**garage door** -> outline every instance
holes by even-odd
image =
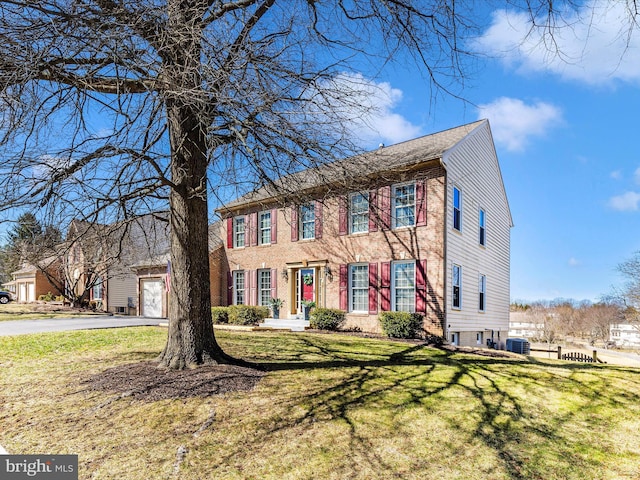
[[[161,280],[143,280],[141,289],[142,293],[142,299],[141,303],[142,307],[142,316],[156,318],[162,317],[162,301],[164,293],[164,288]]]

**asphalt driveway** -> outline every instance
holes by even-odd
[[[60,318],[50,319],[28,320],[6,321],[0,322],[0,336],[7,336],[36,333],[62,331],[75,330],[94,329],[115,328],[137,326],[156,326],[167,319],[120,316],[96,316],[76,318]]]

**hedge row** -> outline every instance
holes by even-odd
[[[423,316],[417,313],[401,312],[380,312],[379,319],[383,332],[390,338],[415,338],[424,333],[422,329],[423,321]],[[213,324],[257,325],[270,315],[269,308],[265,307],[242,305],[235,305],[231,306],[211,308]],[[310,320],[310,328],[333,331],[339,330],[345,321],[346,312],[337,309],[323,308],[315,308],[311,311]]]
[[[241,305],[233,305],[226,307],[212,307],[212,320],[214,324],[252,325],[257,325],[263,320],[269,316],[269,311],[268,307]]]

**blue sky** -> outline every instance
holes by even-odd
[[[467,102],[441,96],[435,103],[426,91],[424,80],[409,69],[388,72],[386,78],[373,80],[384,93],[379,104],[379,116],[372,121],[374,133],[368,132],[372,149],[382,142],[388,144],[485,118],[490,120],[515,225],[512,230],[511,299],[529,301],[559,297],[595,300],[624,284],[615,267],[640,249],[640,95],[640,32],[632,32],[628,45],[621,26],[625,13],[612,3],[600,1],[594,15],[590,3],[576,16],[568,18],[574,27],[563,31],[555,38],[566,59],[560,60],[541,47],[535,35],[522,43],[528,25],[524,17],[502,11],[494,12],[484,34],[473,47],[478,51],[491,56],[477,65],[477,73],[468,78],[462,94]]]

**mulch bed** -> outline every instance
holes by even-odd
[[[106,370],[89,378],[82,382],[89,390],[113,392],[123,397],[131,397],[142,400],[151,401],[197,397],[204,397],[238,391],[249,391],[255,387],[265,373],[254,369],[230,365],[215,365],[183,370],[171,370],[159,368],[156,362],[142,362],[138,363],[123,365]]]

